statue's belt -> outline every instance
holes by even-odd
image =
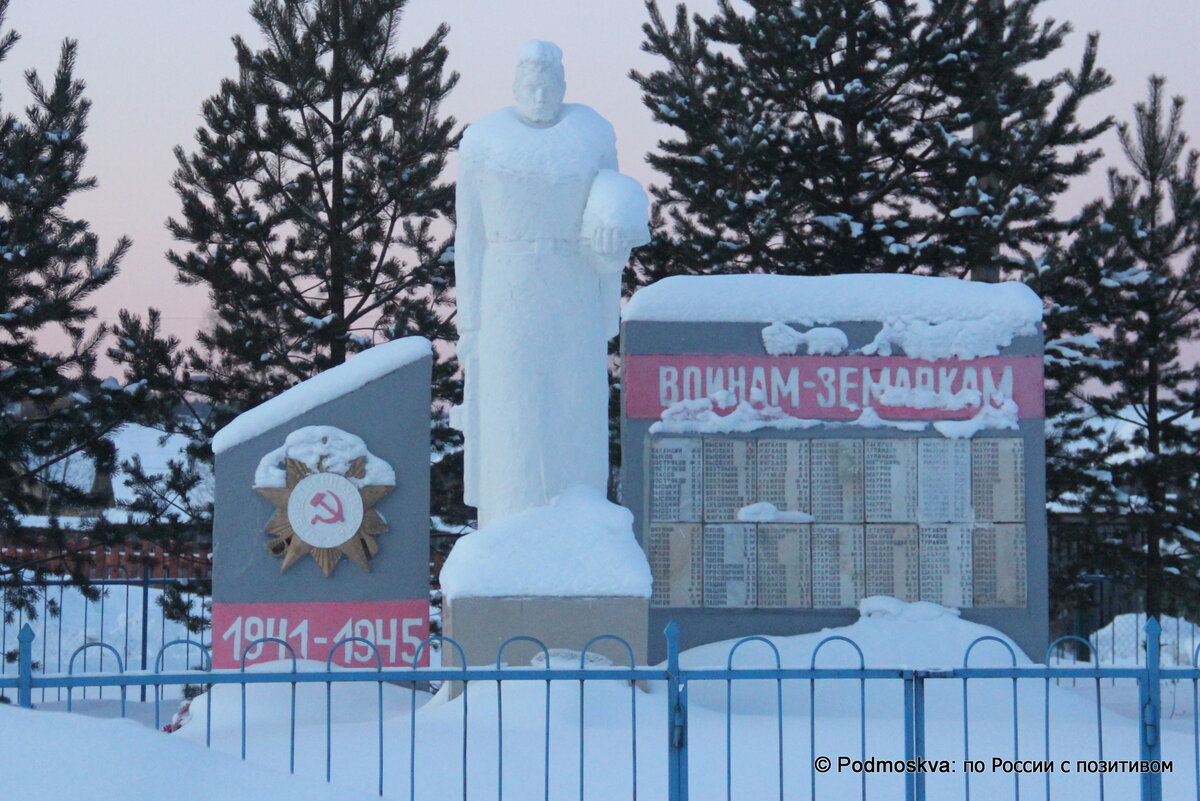
[[[489,251],[500,253],[544,255],[559,254],[577,254],[580,249],[580,240],[554,239],[544,239],[514,240],[489,240],[486,246]]]

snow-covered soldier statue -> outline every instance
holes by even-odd
[[[500,109],[467,128],[461,143],[455,257],[458,306],[459,355],[465,374],[464,404],[455,410],[455,424],[466,435],[465,501],[478,507],[480,525],[544,504],[568,488],[583,484],[604,493],[608,476],[607,341],[618,331],[621,272],[631,249],[648,241],[646,196],[637,181],[618,173],[613,126],[588,106],[562,103],[565,89],[561,50],[550,42],[532,41],[521,48],[514,83],[516,106]]]

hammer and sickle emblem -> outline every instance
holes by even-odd
[[[333,524],[345,521],[342,502],[335,493],[322,491],[315,494],[310,500],[310,505],[315,508],[320,507],[329,513],[329,517],[323,517],[319,514],[313,516],[309,525],[314,525],[318,523]],[[337,507],[331,505],[325,500],[327,495]]]

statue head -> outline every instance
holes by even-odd
[[[552,43],[534,40],[525,44],[520,51],[513,88],[519,114],[526,123],[539,127],[547,127],[557,122],[565,91],[565,81],[562,63],[562,50]]]

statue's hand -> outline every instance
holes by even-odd
[[[600,256],[621,261],[622,263],[627,260],[630,250],[634,247],[644,244],[646,237],[640,237],[619,226],[597,226],[592,236],[591,243],[592,249]]]
[[[592,249],[601,256],[618,256],[620,233],[616,226],[597,226],[592,237]]]

